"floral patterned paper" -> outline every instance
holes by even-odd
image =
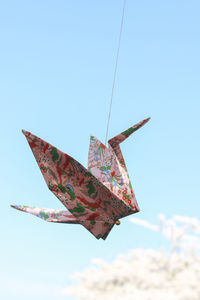
[[[53,209],[41,208],[33,206],[11,205],[11,207],[34,215],[44,220],[49,222],[64,223],[79,224],[79,223],[78,219],[71,214],[68,210],[59,210]]]
[[[115,222],[119,219],[139,211],[138,205],[134,195],[125,164],[120,148],[119,144],[124,140],[132,133],[146,123],[150,119],[147,119],[137,124],[110,140],[108,148],[99,141],[92,135],[90,139],[90,143],[88,165],[88,170],[84,168],[81,164],[71,157],[45,141],[26,131],[22,131],[25,135],[48,187],[68,210],[60,210],[46,209],[29,206],[21,206],[13,205],[12,207],[35,215],[47,221],[62,223],[73,223],[81,224],[93,234],[98,240],[99,238],[106,239]]]

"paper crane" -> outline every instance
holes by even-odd
[[[26,131],[22,131],[26,137],[45,180],[48,187],[68,210],[58,210],[25,206],[11,205],[12,207],[22,211],[30,213],[47,221],[51,222],[80,224],[90,231],[97,239],[101,238],[105,240],[115,223],[119,226],[120,222],[119,219],[139,211],[139,208],[131,185],[122,153],[119,144],[147,122],[150,118],[140,122],[108,141],[109,146],[108,148],[92,135],[90,138],[90,142],[88,162],[88,170],[74,159],[43,140]]]

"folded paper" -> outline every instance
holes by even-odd
[[[88,170],[85,168],[76,160],[45,141],[26,131],[22,130],[30,146],[47,185],[51,191],[63,204],[67,210],[58,210],[26,206],[12,205],[15,209],[30,213],[43,219],[50,222],[78,224],[82,225],[94,235],[97,239],[101,238],[105,240],[114,225],[119,219],[139,211],[139,209],[131,184],[123,156],[120,147],[120,143],[142,126],[150,119],[148,118],[137,124],[108,141],[108,148],[92,135],[90,138],[90,142],[88,162]]]

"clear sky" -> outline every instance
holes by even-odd
[[[104,142],[122,8],[123,2],[114,0],[107,1],[27,0],[7,0],[0,2],[0,105],[1,145],[0,149],[1,161],[1,197],[0,298],[5,300],[18,299],[40,300],[65,299],[58,294],[60,289],[66,286],[70,281],[71,273],[87,267],[93,257],[99,257],[109,261],[118,255],[136,247],[150,247],[159,248],[163,242],[158,235],[130,223],[129,218],[123,219],[120,226],[114,228],[106,241],[96,240],[83,226],[50,224],[30,215],[19,212],[10,208],[9,204],[23,204],[54,208],[62,208],[61,204],[47,188],[28,145],[21,131],[22,127],[56,146],[73,157],[86,167],[89,139],[91,133]],[[173,215],[186,215],[200,218],[200,185],[199,181],[200,163],[199,119],[200,107],[200,20],[199,16],[200,6],[199,0],[137,1],[127,0],[124,25],[109,133],[110,138],[150,115],[151,121],[122,144],[122,148],[136,196],[141,209],[137,217],[156,223],[158,213],[164,213],[169,217]]]

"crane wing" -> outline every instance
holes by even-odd
[[[132,186],[128,174],[124,159],[119,144],[123,141],[134,132],[145,124],[149,119],[149,118],[140,122],[113,138],[109,140],[109,149],[97,139],[93,136],[90,137],[90,143],[88,159],[88,170],[100,181],[114,193],[118,198],[131,207],[132,213],[140,211],[132,188]]]
[[[78,220],[67,210],[59,210],[55,209],[41,208],[33,206],[17,205],[12,205],[10,206],[21,211],[29,213],[34,215],[44,220],[49,222],[62,223],[79,224]]]
[[[117,219],[133,213],[131,207],[122,201],[77,161],[50,144],[27,131],[23,131],[31,148],[43,176],[48,187],[78,221],[82,225],[98,238],[106,238]]]

